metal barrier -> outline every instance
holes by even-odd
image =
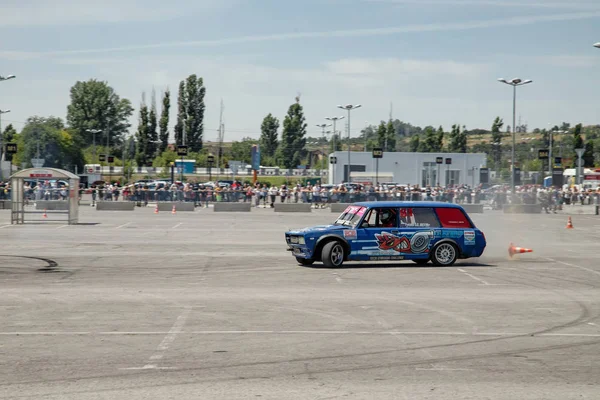
[[[248,202],[239,202],[237,203],[215,203],[213,208],[214,212],[250,212],[252,204]]]
[[[133,211],[135,208],[135,203],[129,202],[104,201],[96,202],[96,211]]]

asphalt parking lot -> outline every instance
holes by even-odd
[[[11,226],[9,212],[0,210],[0,399],[335,399],[600,399],[598,359],[600,352],[600,307],[599,216],[573,215],[574,230],[566,230],[566,215],[507,215],[493,211],[471,216],[487,236],[488,246],[483,258],[461,261],[451,268],[419,267],[412,263],[350,263],[339,269],[297,266],[284,244],[284,230],[326,223],[335,218],[328,210],[315,210],[310,214],[276,214],[266,208],[247,213],[213,213],[211,209],[155,215],[151,207],[130,212],[101,212],[82,206],[78,227],[61,224]],[[509,260],[508,243],[531,248],[535,251]]]

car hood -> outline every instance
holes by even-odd
[[[301,229],[291,230],[286,233],[291,234],[299,234],[303,235],[316,233],[320,233],[338,231],[339,231],[351,228],[347,226],[337,225],[321,225],[317,226],[309,227]]]

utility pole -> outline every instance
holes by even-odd
[[[217,181],[218,181],[221,168],[222,150],[222,145],[223,141],[224,133],[223,114],[224,108],[223,100],[221,98],[220,109],[220,115],[218,135],[218,140],[217,163]]]

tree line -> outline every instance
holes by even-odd
[[[481,152],[488,154],[488,166],[498,169],[507,168],[511,141],[511,126],[506,126],[500,117],[495,118],[489,130],[481,129],[468,130],[464,125],[454,124],[448,133],[441,127],[427,126],[423,128],[397,119],[384,121],[364,128],[359,136],[348,140],[337,132],[330,132],[327,137],[307,137],[307,124],[299,97],[290,105],[282,121],[270,113],[262,119],[259,138],[247,138],[227,143],[211,143],[207,148],[203,139],[206,88],[202,77],[193,74],[180,81],[177,94],[177,118],[171,133],[169,117],[171,106],[171,91],[167,88],[162,91],[158,102],[156,91],[152,88],[149,101],[142,92],[138,115],[138,124],[134,134],[129,136],[131,126],[128,122],[134,111],[130,100],[120,97],[108,83],[93,79],[77,82],[70,88],[70,100],[65,121],[53,116],[46,117],[34,116],[28,118],[20,133],[10,124],[2,131],[3,143],[14,142],[19,143],[19,153],[5,156],[19,166],[31,167],[31,158],[44,158],[46,167],[56,167],[82,172],[84,164],[97,164],[101,154],[114,156],[114,165],[164,167],[176,160],[175,146],[184,144],[190,147],[188,158],[195,159],[200,166],[206,166],[208,154],[220,154],[221,167],[225,167],[230,159],[250,163],[251,147],[256,144],[261,145],[261,165],[295,168],[299,165],[327,168],[327,153],[350,148],[355,151],[369,151],[377,147],[387,152],[401,151],[420,152],[450,152],[454,153]],[[516,152],[517,160],[533,169],[538,167],[530,149],[548,148],[552,135],[554,155],[560,154],[572,164],[575,148],[584,148],[585,166],[592,167],[600,155],[600,126],[573,126],[564,122],[549,129],[535,129],[531,132],[540,137],[530,142],[518,142]],[[525,132],[528,126],[520,125],[515,130]]]

